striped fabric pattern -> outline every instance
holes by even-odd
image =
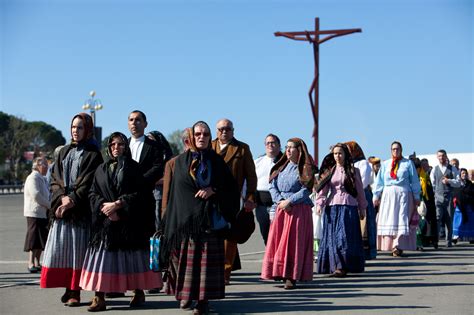
[[[90,229],[87,227],[76,226],[71,223],[60,220],[56,220],[49,232],[44,254],[40,285],[43,288],[64,287],[73,290],[80,290],[79,284],[80,275],[90,235]]]
[[[89,247],[87,251],[82,271],[80,285],[83,289],[88,291],[111,292],[124,292],[128,290],[159,288],[163,286],[161,273],[152,272],[149,267],[148,260],[148,252],[144,250],[124,251],[120,250],[112,252],[106,250],[102,243],[99,248]]]
[[[203,234],[200,243],[191,239],[184,241],[181,245],[180,251],[172,253],[170,260],[167,294],[174,294],[177,300],[200,300],[223,299],[225,296],[224,271],[224,240],[212,233],[210,234]]]

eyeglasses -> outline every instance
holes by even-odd
[[[216,129],[218,130],[218,131],[222,133],[222,132],[226,131],[227,132],[233,131],[233,128],[231,127],[221,127]]]
[[[296,146],[285,146],[285,150],[290,149],[295,149],[298,147]]]
[[[204,137],[209,137],[210,135],[210,133],[206,132],[195,132],[194,135],[196,137],[200,137],[202,135]]]
[[[273,141],[268,141],[270,142],[267,142],[264,144],[268,146],[269,145],[277,145],[277,142]]]

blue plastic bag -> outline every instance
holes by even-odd
[[[156,272],[157,272],[161,271],[160,260],[159,261],[160,250],[161,238],[162,236],[160,232],[156,232],[151,238],[150,236],[150,270]]]

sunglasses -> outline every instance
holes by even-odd
[[[196,137],[200,137],[202,135],[204,137],[209,137],[210,135],[210,133],[206,132],[195,132],[194,135]]]
[[[224,132],[224,131],[228,132],[233,131],[233,128],[229,127],[221,127],[216,129],[220,132]]]

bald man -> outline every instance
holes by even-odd
[[[238,140],[234,136],[234,127],[232,122],[228,119],[222,119],[217,122],[216,128],[217,130],[217,138],[212,141],[212,148],[224,158],[238,184],[239,189],[241,193],[244,209],[251,212],[256,206],[255,202],[256,198],[257,178],[252,154],[248,145]],[[226,285],[230,284],[230,279],[231,271],[241,269],[237,248],[237,243],[226,239],[225,244],[225,281]]]

